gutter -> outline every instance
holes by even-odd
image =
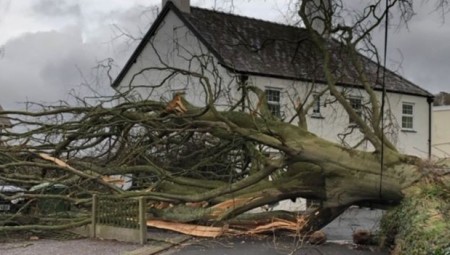
[[[429,130],[428,135],[428,159],[431,159],[432,151],[432,111],[434,99],[434,96],[430,97],[428,97],[427,100],[429,107],[429,121],[428,125]]]

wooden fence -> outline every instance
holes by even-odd
[[[146,215],[146,201],[144,197],[134,198],[116,198],[109,196],[100,196],[94,195],[92,202],[92,214],[91,237],[94,238],[113,239],[121,241],[145,244],[147,236]]]

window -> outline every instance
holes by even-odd
[[[274,116],[279,117],[281,117],[281,91],[278,89],[267,89],[265,90],[266,94],[268,108]]]
[[[362,117],[362,99],[360,98],[356,98],[350,98],[349,101],[351,106],[355,112],[358,116]],[[355,120],[350,116],[349,117],[349,123],[351,124],[355,124]]]
[[[414,104],[410,103],[403,103],[402,106],[402,129],[406,129],[411,130],[413,129],[413,120],[414,108]]]
[[[318,95],[313,95],[313,99],[314,101],[312,111],[312,116],[316,117],[320,117],[321,115],[321,103],[320,96]]]

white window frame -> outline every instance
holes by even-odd
[[[272,114],[276,117],[282,118],[281,104],[281,101],[282,89],[279,88],[267,87],[266,86],[265,91],[267,101],[267,105]],[[269,94],[271,92],[277,92],[278,94],[278,100],[273,100]],[[277,109],[277,111],[276,111],[273,109]]]
[[[401,113],[401,126],[402,130],[407,130],[409,131],[414,130],[414,108],[415,104],[410,102],[402,102]],[[406,112],[405,114],[405,106],[411,106],[411,112]],[[405,124],[407,123],[403,120],[406,118],[410,120],[410,122],[411,126],[406,126]]]

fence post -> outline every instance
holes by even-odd
[[[138,220],[139,218],[140,237],[140,245],[145,244],[147,238],[147,234],[146,215],[146,201],[144,197],[139,197],[139,215]]]
[[[96,194],[94,194],[92,198],[92,205],[91,222],[91,238],[96,238],[96,227],[97,223],[98,207],[98,198]]]

